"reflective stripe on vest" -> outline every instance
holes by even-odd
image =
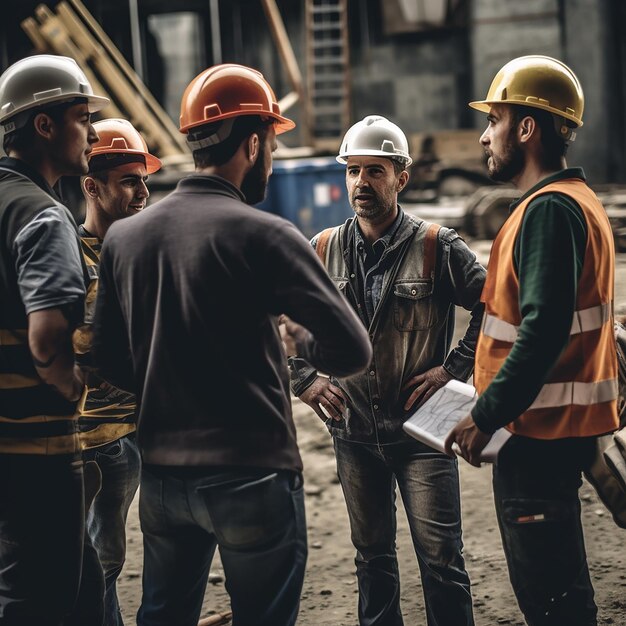
[[[589,406],[595,404],[616,400],[618,396],[618,383],[616,379],[611,379],[593,382],[572,382],[550,383],[544,384],[536,398],[528,410],[558,407],[570,405]]]
[[[76,454],[80,449],[78,434],[78,422],[75,415],[76,403],[69,402],[60,395],[49,385],[45,384],[37,374],[28,345],[28,329],[10,329],[2,328],[0,332],[0,454],[35,454],[39,455]]]
[[[604,303],[597,306],[582,310],[575,311],[572,325],[570,331],[570,335],[574,335],[584,332],[595,330],[599,328],[610,320],[612,315],[612,303]],[[483,321],[483,334],[497,340],[512,343],[516,341],[518,335],[519,327],[498,318],[490,314],[485,314]]]

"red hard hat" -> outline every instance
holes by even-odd
[[[89,155],[89,159],[99,155],[126,154],[135,154],[142,155],[145,159],[147,173],[151,174],[159,170],[162,165],[160,160],[148,152],[147,144],[141,135],[129,121],[123,119],[110,118],[92,124],[99,137],[98,141],[92,146],[92,150]]]
[[[185,133],[196,127],[243,115],[255,115],[272,118],[276,121],[275,125],[276,135],[295,128],[295,122],[282,116],[273,90],[261,73],[254,69],[236,64],[223,64],[208,68],[191,81],[184,92],[181,103],[180,132]]]

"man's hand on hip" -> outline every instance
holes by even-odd
[[[337,421],[341,420],[346,407],[346,399],[342,390],[338,387],[332,384],[328,378],[318,376],[314,382],[299,396],[301,400],[311,407],[322,420],[326,421],[329,417]]]
[[[410,410],[415,404],[418,399],[420,401],[415,408],[422,404],[429,398],[440,388],[453,378],[442,366],[437,366],[413,377],[404,385],[403,391],[415,387],[404,406],[405,411]]]

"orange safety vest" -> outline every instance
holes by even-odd
[[[615,430],[618,426],[617,405],[618,390],[617,363],[613,323],[614,276],[615,259],[612,231],[603,206],[589,187],[581,179],[567,179],[548,184],[521,202],[504,224],[493,243],[486,280],[481,298],[485,305],[483,324],[477,345],[474,383],[479,393],[484,392],[503,364],[514,344],[522,320],[519,308],[519,281],[514,269],[514,248],[527,206],[536,196],[556,192],[568,196],[578,203],[585,217],[588,231],[583,268],[578,284],[576,307],[567,345],[531,406],[506,427],[513,433],[539,439],[593,436]]]

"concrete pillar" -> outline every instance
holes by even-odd
[[[583,165],[590,184],[607,182],[611,117],[609,103],[611,95],[607,64],[608,18],[606,14],[608,3],[595,0],[569,0],[565,3],[563,40],[564,44],[563,60],[576,72],[582,85],[585,98],[585,107],[583,117],[584,124],[570,150],[567,163]]]

